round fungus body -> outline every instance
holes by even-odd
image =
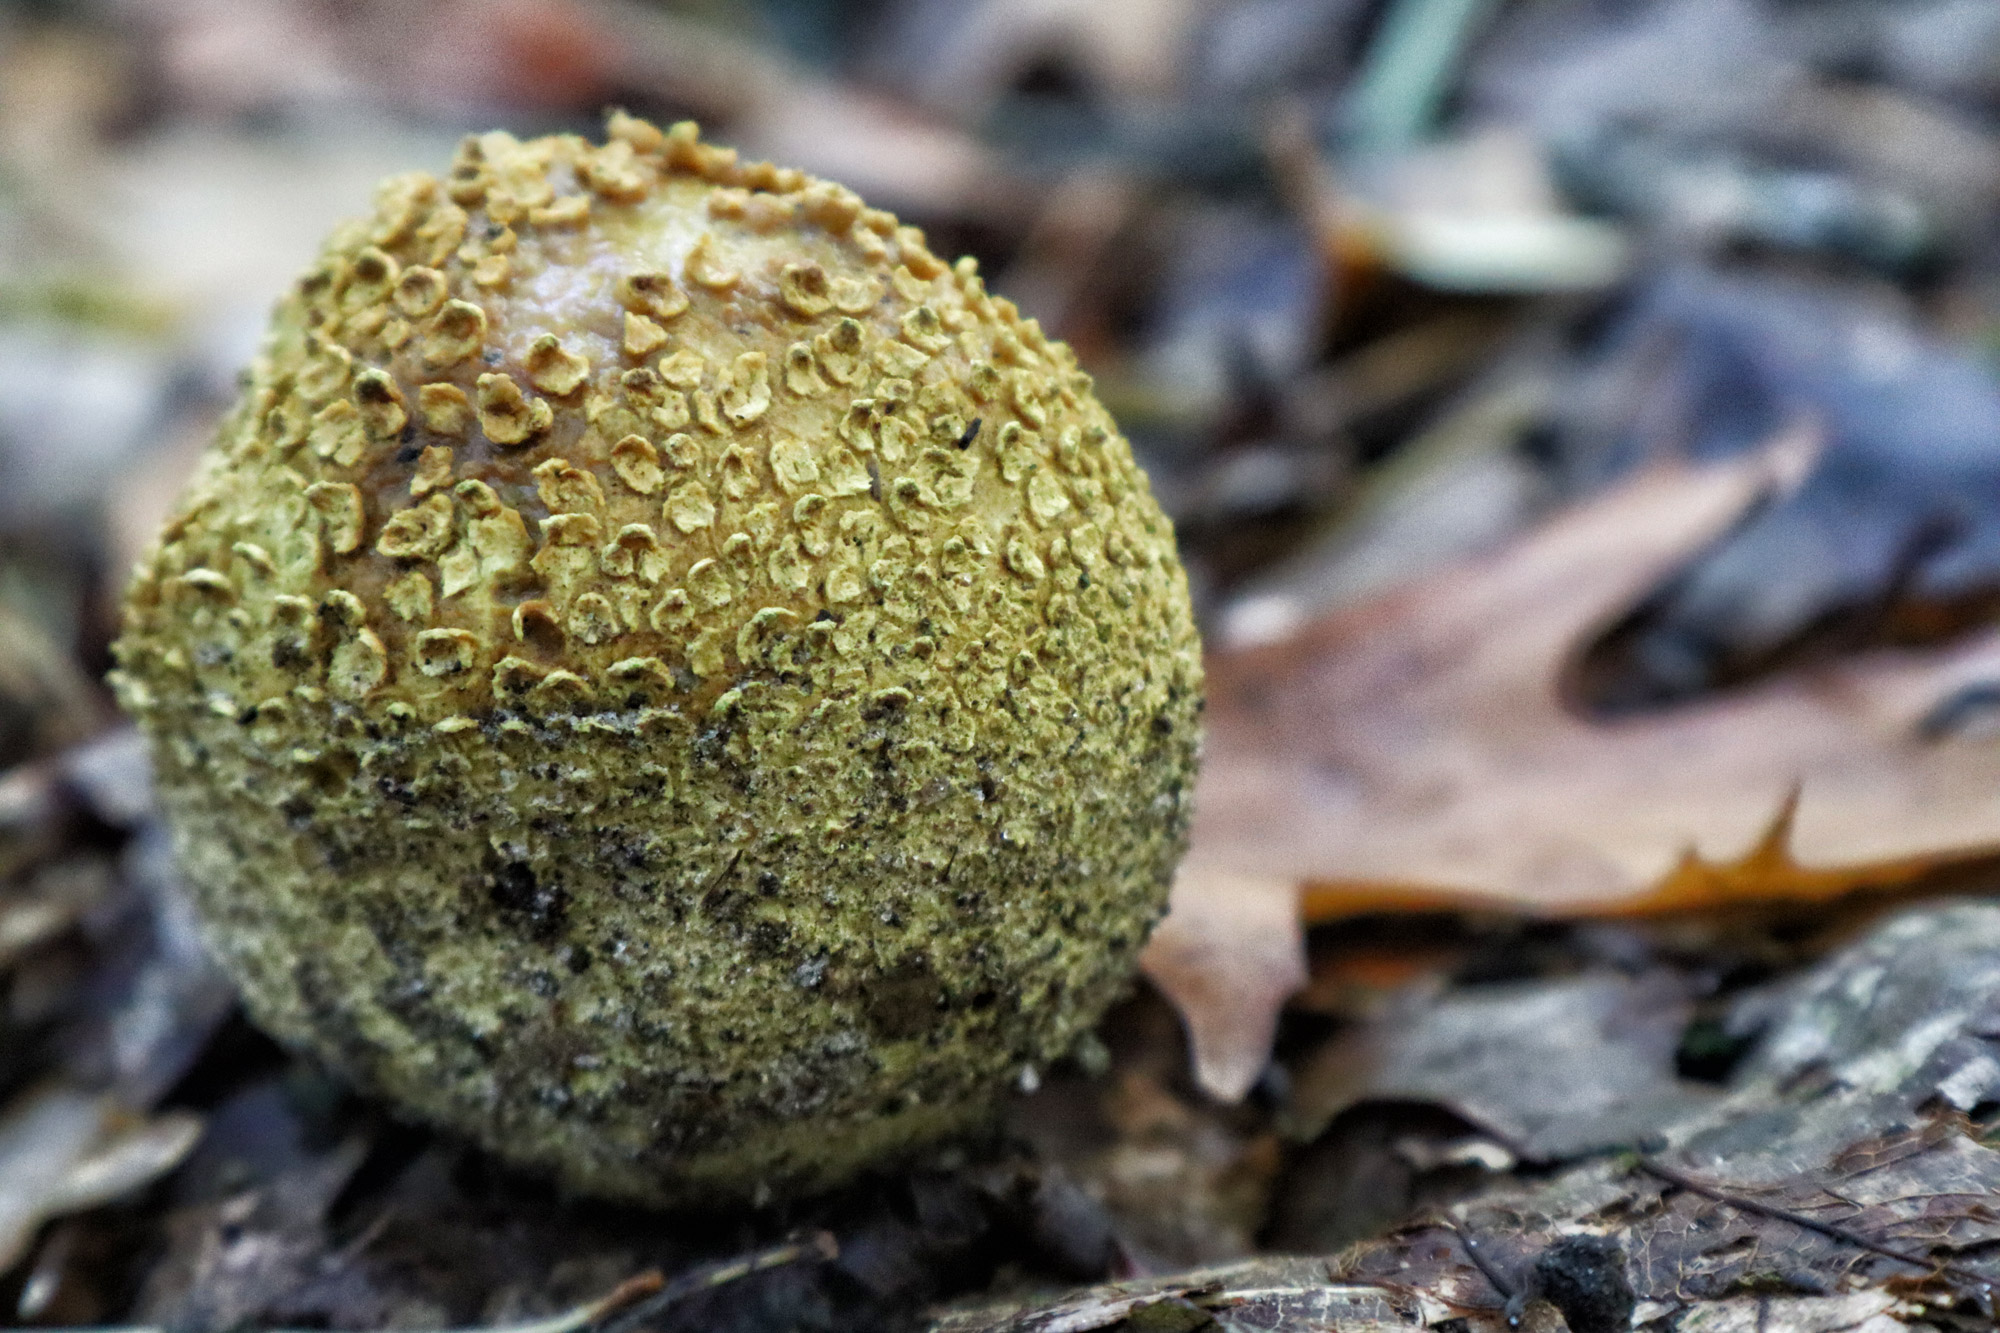
[[[419,174],[387,181],[371,218],[342,227],[280,306],[242,397],[132,585],[115,681],[150,737],[181,863],[214,945],[262,1025],[399,1105],[590,1193],[651,1201],[812,1189],[977,1122],[1002,1086],[1065,1052],[1125,983],[1185,840],[1201,690],[1198,645],[1170,526],[1070,351],[851,191],[617,114],[601,147],[577,137],[467,139],[446,181]]]

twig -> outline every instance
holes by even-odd
[[[1948,1276],[1974,1286],[1983,1295],[1990,1310],[1994,1303],[1994,1279],[1955,1264],[1879,1242],[1848,1228],[1774,1204],[1759,1201],[1693,1177],[1645,1156],[1637,1159],[1639,1169],[1667,1183],[1735,1209],[1782,1221],[1848,1246],[1926,1271],[1937,1276]]]
[[[1466,1255],[1505,1301],[1510,1301],[1517,1293],[1518,1287],[1488,1259],[1480,1248],[1476,1239],[1470,1235],[1454,1220],[1447,1218],[1443,1222],[1453,1233]]]
[[[1446,1217],[1443,1222],[1453,1233],[1465,1254],[1502,1298],[1502,1310],[1509,1327],[1519,1327],[1526,1302],[1526,1290],[1500,1270],[1482,1251],[1476,1238],[1468,1233],[1456,1220]]]
[[[663,1283],[657,1292],[623,1308],[606,1319],[589,1325],[593,1333],[630,1333],[687,1298],[767,1270],[807,1260],[830,1261],[838,1256],[838,1246],[832,1234],[822,1231],[798,1241],[697,1268]]]

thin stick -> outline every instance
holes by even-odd
[[[1484,1254],[1475,1238],[1468,1234],[1458,1222],[1447,1217],[1443,1221],[1456,1237],[1463,1251],[1505,1302],[1511,1302],[1517,1293],[1517,1286],[1498,1269]]]
[[[1674,1186],[1702,1196],[1729,1207],[1783,1221],[1818,1234],[1842,1244],[1884,1257],[1937,1275],[1948,1276],[1977,1287],[1992,1306],[1994,1279],[1944,1261],[1879,1242],[1854,1231],[1777,1205],[1737,1194],[1666,1166],[1653,1159],[1641,1157],[1636,1161],[1640,1169]]]
[[[822,1231],[798,1241],[696,1268],[667,1281],[654,1293],[613,1313],[609,1318],[590,1326],[594,1333],[631,1333],[673,1306],[690,1297],[767,1270],[808,1260],[827,1261],[839,1256],[838,1244],[830,1233]]]

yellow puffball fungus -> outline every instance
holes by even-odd
[[[839,187],[616,114],[606,143],[488,134],[466,140],[447,180],[412,174],[385,183],[372,217],[343,227],[281,304],[242,398],[131,587],[115,682],[150,737],[181,863],[214,945],[262,1025],[403,1107],[588,1192],[646,1201],[815,1188],[972,1124],[1022,1070],[1060,1057],[1124,984],[1184,843],[1201,689],[1197,643],[1170,527],[1073,355],[984,289],[970,259],[948,267],[908,228]]]

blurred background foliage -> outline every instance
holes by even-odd
[[[1711,465],[1775,449],[1789,460],[1736,519],[1596,625],[1561,667],[1575,717],[1646,718],[1877,648],[1940,652],[1991,625],[2000,593],[2000,13],[1993,0],[263,0],[0,0],[0,1189],[0,1305],[25,1321],[410,1326],[544,1314],[654,1267],[683,1268],[823,1225],[838,1236],[837,1267],[793,1265],[662,1318],[674,1328],[880,1328],[995,1279],[1021,1287],[1236,1258],[1266,1247],[1323,1252],[1507,1177],[1527,1151],[1494,1126],[1601,1147],[1602,1121],[1553,1120],[1515,1064],[1417,1058],[1505,1028],[1574,1105],[1685,1107],[1715,1090],[1776,1002],[1754,990],[1833,941],[1835,919],[1555,925],[1489,917],[1377,917],[1309,937],[1305,987],[1290,896],[1273,914],[1276,968],[1243,1046],[1250,1101],[1220,1106],[1191,1077],[1174,1012],[1146,989],[1016,1113],[1011,1155],[866,1185],[849,1198],[723,1222],[646,1218],[575,1204],[357,1103],[235,1019],[179,902],[137,751],[114,730],[101,686],[122,581],[229,402],[275,296],[383,174],[445,165],[471,130],[595,133],[611,104],[840,180],[916,224],[1079,351],[1173,516],[1217,661],[1499,560],[1553,520],[1679,461]],[[1928,730],[1883,743],[1891,776],[1921,741],[1989,732],[2000,693],[1987,674],[1919,702]],[[1387,1030],[1423,1076],[1366,1084],[1352,1043]],[[1711,801],[1761,821],[1773,794],[1719,789]],[[1632,562],[1612,531],[1604,563]]]
[[[1600,654],[1591,698],[1606,709],[1642,708],[1766,670],[1799,649],[1955,631],[1990,608],[2000,565],[1993,348],[2000,13],[1978,0],[785,0],[18,0],[0,9],[0,588],[100,666],[109,592],[222,404],[278,289],[381,173],[415,164],[441,169],[457,136],[480,127],[591,132],[610,103],[663,120],[694,117],[722,141],[841,179],[928,230],[940,252],[976,254],[996,285],[1077,348],[1137,446],[1180,530],[1210,629],[1252,636],[1503,541],[1548,510],[1665,453],[1708,459],[1757,445],[1802,411],[1825,427],[1820,467],[1713,551]]]

